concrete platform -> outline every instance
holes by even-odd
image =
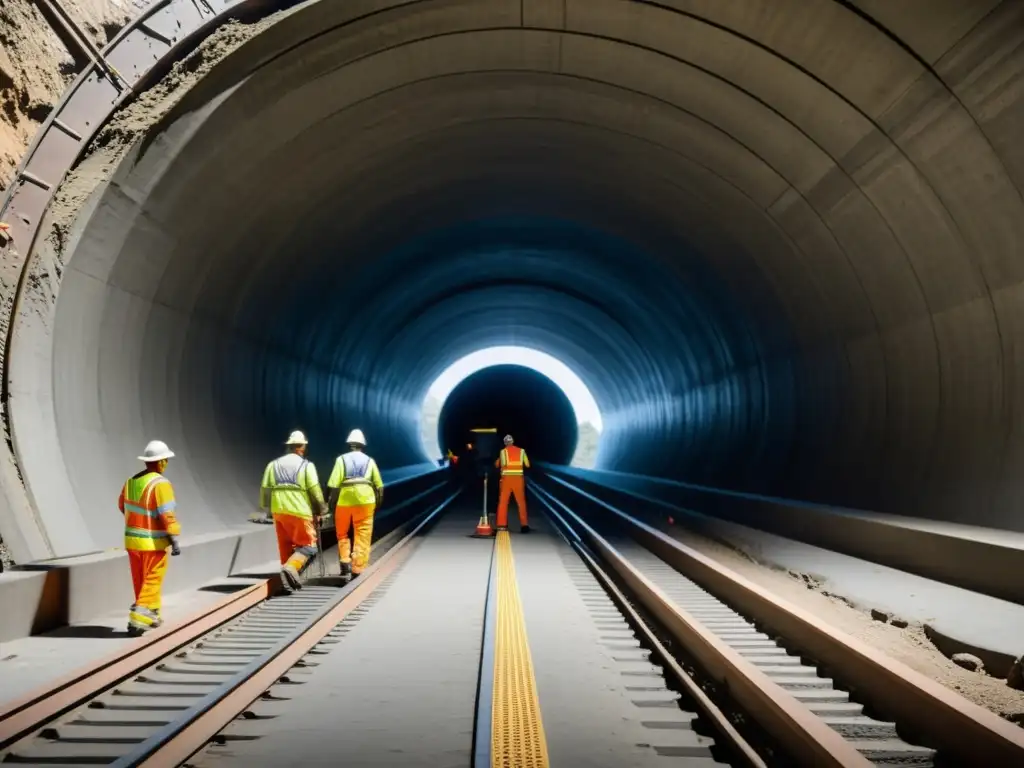
[[[694,733],[691,724],[695,717],[676,706],[677,694],[667,689],[659,668],[651,664],[627,623],[578,555],[550,527],[535,504],[531,522],[535,532],[525,536],[512,533],[513,554],[545,733],[552,765],[603,768],[685,765],[692,767],[716,764],[709,750],[714,741]]]
[[[44,633],[63,626],[80,624],[130,605],[133,597],[126,552],[120,548],[108,551],[21,565],[0,574],[0,642]],[[261,565],[278,557],[274,526],[245,522],[223,532],[181,536],[182,554],[173,560],[166,577],[167,594],[197,589],[214,579],[224,578]],[[421,493],[446,481],[444,473],[428,466],[417,465],[386,470],[383,474],[387,490],[387,500],[380,516],[393,513]]]
[[[601,497],[670,535],[679,529],[666,520],[670,513],[679,525],[738,548],[755,560],[769,566],[808,575],[819,582],[825,591],[841,596],[859,608],[884,612],[907,621],[922,624],[937,647],[948,656],[960,652],[972,653],[982,658],[989,674],[1005,678],[1015,658],[1024,653],[1024,606],[896,569],[682,508],[650,494],[616,489]],[[914,521],[927,530],[929,521]],[[974,532],[980,541],[988,534]]]
[[[89,555],[30,564],[0,574],[0,613],[5,619],[0,625],[0,643],[47,632],[63,626],[80,624],[131,605],[133,596],[126,551],[118,549]],[[171,562],[166,580],[167,594],[198,589],[212,580],[225,577],[267,562],[276,556],[277,548],[273,526],[248,523],[228,532],[181,537],[182,554]]]
[[[803,502],[727,491],[620,472],[546,466],[545,470],[565,479],[657,499],[707,515],[841,553],[990,596],[1024,605],[1024,533],[939,521],[822,506]]]
[[[399,571],[372,596],[373,606],[343,622],[349,631],[328,655],[317,657],[320,665],[297,677],[302,684],[277,686],[270,693],[286,700],[256,703],[251,709],[258,718],[233,724],[225,733],[229,739],[224,746],[212,746],[189,761],[191,765],[206,768],[229,766],[274,765],[387,767],[464,768],[471,763],[477,681],[492,543],[469,538],[477,521],[477,510],[458,506],[439,522]],[[259,735],[255,741],[233,741],[232,736]]]

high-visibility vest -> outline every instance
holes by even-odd
[[[315,465],[297,454],[292,453],[278,458],[267,465],[261,485],[261,506],[265,507],[269,506],[272,514],[282,514],[308,519],[313,517],[312,501],[323,504],[323,498]]]
[[[124,513],[124,544],[126,550],[141,551],[161,551],[170,547],[170,537],[180,535],[180,527],[174,513],[176,504],[171,483],[158,472],[148,472],[141,476],[128,479],[122,489],[121,503]]]
[[[352,451],[338,457],[328,483],[328,488],[340,488],[337,506],[359,506],[375,504],[377,496],[377,491],[383,488],[383,482],[376,462],[368,455],[360,451]]]
[[[501,476],[522,476],[524,473],[524,467],[529,468],[529,461],[525,451],[521,448],[513,445],[501,450],[499,458],[499,464],[501,471]]]

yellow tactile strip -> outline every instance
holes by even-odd
[[[497,584],[497,607],[495,623],[494,672],[492,715],[492,739],[491,768],[549,768],[549,759],[522,607],[517,584],[511,542],[508,531],[498,531],[496,543]]]

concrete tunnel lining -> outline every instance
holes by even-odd
[[[115,167],[114,182],[91,195],[62,249],[45,242],[32,256],[34,302],[16,319],[9,371],[13,435],[18,462],[50,543],[25,544],[19,560],[115,545],[120,532],[108,506],[139,443],[158,433],[182,451],[174,473],[196,534],[223,528],[252,506],[252,480],[282,431],[305,422],[319,443],[359,420],[386,466],[418,461],[415,414],[431,372],[485,343],[523,342],[574,361],[605,414],[604,466],[816,501],[1022,528],[1014,513],[1024,444],[1016,398],[1021,326],[1022,158],[1009,141],[1020,100],[998,102],[996,87],[1021,61],[997,53],[1023,19],[1011,2],[980,4],[972,18],[949,2],[929,10],[927,33],[914,26],[903,43],[884,30],[906,29],[906,11],[867,3],[806,2],[678,3],[427,0],[344,4],[310,2],[279,15],[217,64],[198,56],[202,73],[167,119]],[[501,253],[529,246],[542,255],[546,224],[478,241],[463,255],[479,260],[478,274],[452,269],[445,257],[387,260],[389,273],[348,269],[349,279],[383,311],[356,336],[330,270],[379,259],[439,229],[465,238],[466,218],[511,216],[575,221],[577,247],[546,250],[562,273],[546,277],[541,259],[532,271],[549,299],[519,287],[503,299],[476,284],[490,272],[511,280]],[[109,172],[122,138],[115,131],[63,187],[72,198]],[[631,240],[650,262],[579,255],[594,246],[587,229]],[[572,287],[573,274],[588,276],[595,298],[584,326],[580,301],[550,299]],[[453,321],[474,313],[474,298],[495,309],[467,328]],[[423,307],[422,320],[401,329],[387,322]],[[397,277],[415,274],[419,295]],[[45,310],[60,283],[55,313]]]

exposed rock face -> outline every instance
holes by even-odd
[[[74,58],[48,24],[32,0],[4,0],[0,5],[0,193],[8,188],[23,154],[31,142],[39,125],[46,118],[76,73]],[[101,50],[125,24],[146,4],[144,0],[59,0],[67,12]]]
[[[46,119],[77,72],[74,58],[32,0],[1,0],[0,5],[0,200],[11,184],[19,164],[42,122]],[[143,9],[149,0],[59,0],[68,14],[101,51],[126,23]],[[12,565],[8,551],[0,540],[0,568]]]

